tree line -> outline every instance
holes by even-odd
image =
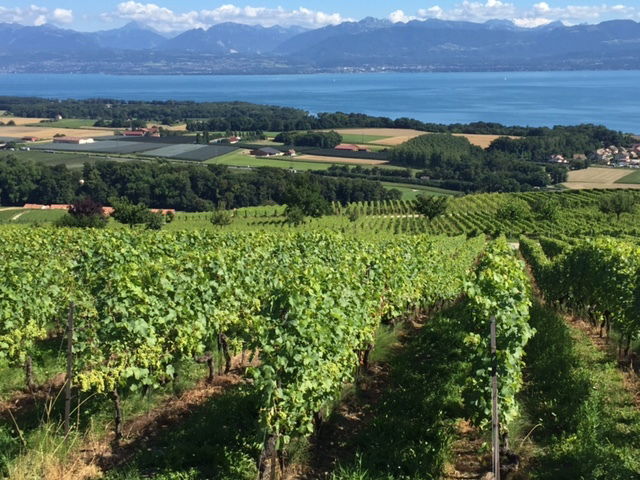
[[[285,145],[314,147],[331,149],[342,143],[343,137],[338,133],[332,130],[333,131],[327,132],[309,131],[305,133],[299,132],[283,132],[277,135],[274,139],[275,142],[283,143]]]
[[[224,166],[183,164],[167,162],[131,162],[125,163],[102,161],[92,164],[87,163],[82,170],[71,170],[62,165],[48,166],[30,161],[18,160],[14,155],[0,157],[0,205],[22,205],[26,203],[49,204],[72,204],[78,197],[89,196],[96,202],[106,205],[113,197],[123,198],[133,203],[142,203],[153,208],[172,208],[185,211],[210,211],[222,204],[227,208],[286,203],[297,191],[313,192],[330,202],[339,202],[345,204],[350,202],[399,199],[400,192],[386,190],[380,183],[362,179],[332,178],[306,173],[294,173],[283,169],[263,167],[249,172],[236,173]]]
[[[52,118],[58,115],[68,118],[86,118],[105,121],[105,125],[125,125],[132,119],[170,124],[186,121],[189,131],[225,131],[229,130],[254,131],[283,131],[346,128],[404,128],[437,133],[466,133],[529,137],[557,136],[566,133],[583,133],[608,145],[627,145],[633,143],[632,137],[609,129],[603,126],[587,124],[573,127],[557,126],[551,127],[507,126],[498,123],[488,122],[457,123],[448,125],[422,121],[405,117],[394,119],[357,113],[346,113],[340,112],[311,114],[301,109],[237,102],[148,101],[126,101],[114,99],[63,100],[28,97],[18,97],[0,96],[0,110],[5,110],[17,116]]]

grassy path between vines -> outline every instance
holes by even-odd
[[[635,480],[640,479],[640,413],[623,374],[612,357],[596,345],[576,322],[567,322],[563,316],[537,302],[532,309],[531,322],[538,331],[527,347],[526,389],[523,393],[523,403],[534,428],[532,436],[537,446],[532,463],[527,467],[528,478],[535,480]]]
[[[317,437],[310,461],[310,470],[296,478],[343,480],[382,480],[403,479],[424,480],[436,478],[459,478],[480,479],[486,470],[483,454],[479,452],[482,440],[474,429],[465,428],[461,420],[465,415],[462,404],[461,393],[468,370],[465,358],[463,339],[464,335],[456,325],[456,318],[464,313],[464,305],[460,304],[452,307],[429,319],[422,325],[408,326],[388,348],[388,353],[333,415]]]

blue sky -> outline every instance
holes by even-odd
[[[0,0],[0,22],[13,22],[32,25],[48,23],[81,30],[92,30],[114,28],[134,20],[166,33],[171,34],[198,27],[205,28],[217,23],[228,21],[251,24],[274,25],[300,25],[310,28],[315,28],[370,16],[389,19],[396,22],[433,18],[476,21],[480,22],[496,18],[510,20],[523,27],[532,27],[559,20],[567,24],[594,23],[610,19],[623,18],[640,21],[640,0],[505,0],[411,0],[390,2],[386,0],[278,0],[252,0],[248,2],[219,2],[208,0],[160,0],[154,1],[80,0]]]

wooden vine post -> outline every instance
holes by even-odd
[[[496,322],[495,316],[491,316],[491,351],[492,373],[492,450],[492,464],[494,479],[500,480],[500,433],[499,410],[498,402],[497,359]]]
[[[66,371],[65,394],[64,419],[64,427],[65,435],[69,435],[70,429],[71,403],[72,399],[73,375],[73,348],[74,326],[74,320],[75,306],[73,302],[70,305],[68,314],[67,335],[67,364]]]

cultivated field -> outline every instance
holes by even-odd
[[[371,128],[364,128],[360,129],[341,129],[335,130],[345,138],[345,143],[371,143],[379,145],[392,146],[399,145],[419,136],[430,133],[409,129]],[[461,136],[466,138],[473,144],[485,149],[496,139],[500,137],[496,135],[469,134],[453,134],[456,136]],[[364,140],[358,137],[364,137]],[[369,141],[367,137],[371,138]]]
[[[363,128],[361,129],[337,129],[336,131],[340,134],[349,138],[360,136],[378,137],[378,139],[370,143],[392,146],[398,145],[418,136],[426,134],[425,132],[409,129],[372,128]]]
[[[638,174],[628,169],[616,168],[610,168],[590,167],[590,168],[579,170],[569,172],[568,181],[562,185],[570,189],[611,189],[640,188],[640,184],[626,183],[618,183],[623,179],[631,174]]]
[[[630,173],[617,181],[616,183],[633,184],[640,184],[640,170],[635,170],[634,172]]]
[[[13,121],[16,126],[21,126],[38,123],[43,120],[47,120],[48,119],[40,118],[14,117],[13,116],[0,116],[0,122],[7,123]]]
[[[253,168],[266,167],[292,169],[304,171],[309,170],[326,170],[334,164],[323,162],[315,162],[311,161],[307,162],[298,160],[299,156],[295,158],[287,157],[257,158],[249,154],[249,150],[234,151],[235,152],[214,158],[204,162],[210,164],[225,165],[235,167]]]
[[[6,126],[0,127],[0,136],[20,139],[27,136],[32,136],[41,139],[53,139],[54,135],[61,134],[70,137],[96,137],[113,136],[113,129],[107,129],[102,130],[98,129],[77,129],[67,128],[39,127],[29,127],[24,125],[22,126],[8,127]]]
[[[46,127],[59,128],[72,128],[76,129],[81,128],[102,128],[100,127],[92,127],[97,120],[89,119],[64,119],[59,121],[51,122],[47,122],[39,125],[37,121],[30,122],[30,126]]]
[[[467,138],[471,144],[481,147],[485,149],[489,147],[492,142],[496,139],[501,137],[497,135],[473,134],[452,134],[455,136],[459,136]],[[509,138],[520,138],[512,136]]]
[[[59,144],[51,143],[34,145],[33,149],[82,153],[87,153],[91,152],[107,154],[131,154],[180,160],[196,161],[202,162],[237,150],[233,146],[199,145],[182,143],[178,144],[164,143],[160,141],[137,141],[113,140],[109,139],[81,145],[71,144]]]

